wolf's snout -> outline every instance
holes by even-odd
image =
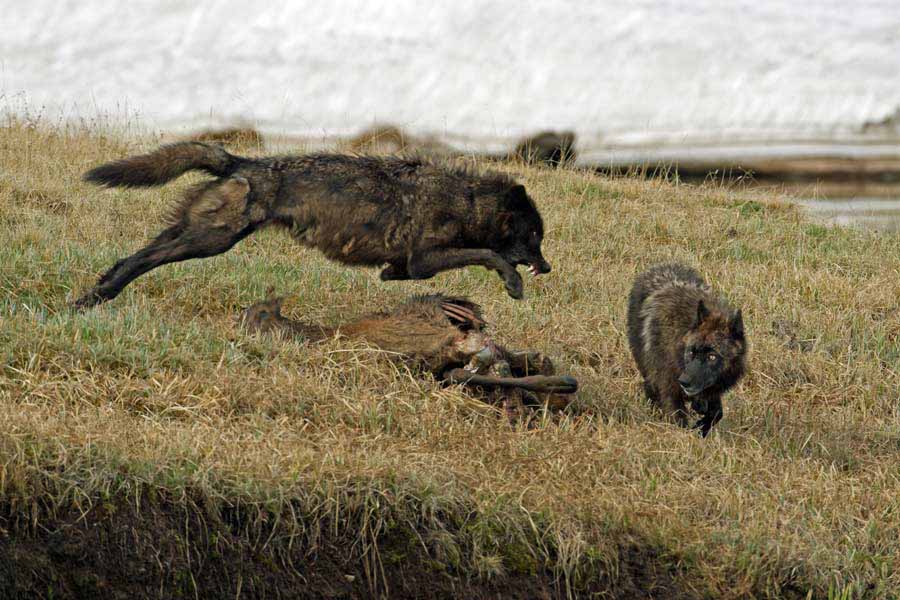
[[[683,373],[677,380],[680,387],[685,394],[690,397],[695,395],[699,392],[692,383],[688,377]]]
[[[551,270],[551,265],[544,260],[540,259],[542,260],[533,262],[528,265],[528,272],[533,276],[549,273]]]

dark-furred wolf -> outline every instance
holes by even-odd
[[[102,276],[96,285],[74,304],[86,308],[116,297],[133,279],[163,264],[221,254],[264,225],[278,225],[288,228],[298,243],[321,250],[328,258],[350,265],[386,267],[379,273],[382,280],[427,279],[444,270],[479,265],[498,272],[512,298],[523,298],[523,282],[515,267],[526,264],[533,275],[550,272],[551,267],[540,252],[544,233],[542,217],[523,186],[502,174],[483,173],[421,159],[322,154],[248,159],[230,154],[218,145],[183,141],[152,152],[102,165],[86,173],[84,180],[112,187],[141,187],[161,185],[189,171],[201,170],[217,178],[191,187],[171,215],[167,228],[145,247],[117,263]]]
[[[741,310],[733,310],[718,298],[695,270],[681,264],[663,264],[651,268],[636,278],[629,299],[627,318],[629,345],[643,379],[647,397],[683,427],[687,425],[686,403],[690,400],[691,408],[701,416],[695,425],[705,437],[723,415],[721,396],[737,382],[744,372],[748,345],[745,335]]]

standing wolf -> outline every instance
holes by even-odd
[[[663,264],[651,268],[637,277],[629,297],[627,320],[630,348],[644,381],[644,389],[650,400],[683,426],[687,425],[686,401],[690,400],[692,409],[702,416],[695,425],[705,437],[722,416],[721,396],[737,382],[744,372],[747,349],[741,310],[733,311],[710,291],[709,287],[695,270],[681,264]]]
[[[287,227],[299,243],[320,249],[328,258],[350,265],[387,266],[379,273],[382,280],[427,279],[442,271],[478,264],[499,273],[511,298],[523,298],[523,283],[515,267],[525,264],[534,276],[552,269],[542,255],[543,224],[541,215],[523,187],[501,174],[481,174],[420,159],[386,158],[324,154],[251,159],[232,155],[219,146],[196,142],[183,142],[161,147],[153,152],[102,165],[86,173],[84,180],[113,187],[143,187],[163,184],[191,170],[201,170],[217,178],[192,187],[172,215],[167,228],[143,249],[115,264],[88,293],[75,302],[77,307],[89,307],[116,297],[133,279],[159,266],[178,261],[221,254],[258,229],[269,224]]]

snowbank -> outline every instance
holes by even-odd
[[[260,3],[232,0],[106,2],[102,0],[5,2],[0,52],[0,92],[14,111],[23,102],[71,117],[137,112],[155,128],[193,127],[244,120],[270,132],[312,136],[347,134],[377,122],[394,122],[412,132],[465,138],[484,148],[545,127],[574,129],[583,146],[613,139],[632,141],[840,134],[892,113],[900,103],[900,13],[895,0],[854,2],[777,0],[721,2],[717,0],[550,2],[507,0],[421,3],[407,0]]]

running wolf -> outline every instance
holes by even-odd
[[[221,254],[264,225],[281,225],[301,244],[321,250],[329,259],[356,266],[387,266],[379,273],[382,280],[427,279],[442,271],[479,265],[498,272],[510,297],[523,298],[523,282],[515,267],[526,264],[533,276],[551,271],[541,252],[544,229],[540,213],[523,186],[500,174],[484,173],[418,158],[375,157],[329,154],[259,158],[246,158],[230,154],[220,146],[198,142],[182,142],[162,147],[153,152],[101,165],[85,174],[84,180],[112,187],[144,187],[161,185],[191,170],[201,170],[217,178],[190,188],[163,230],[152,242],[131,256],[117,262],[75,305],[83,309],[114,298],[136,277],[167,263]]]
[[[648,398],[682,426],[687,426],[686,404],[689,399],[693,410],[702,416],[695,425],[704,437],[723,416],[721,396],[743,376],[748,345],[745,336],[741,310],[734,311],[715,295],[695,270],[681,264],[663,264],[651,268],[637,277],[629,297],[627,321],[630,348],[644,381],[644,388]]]

